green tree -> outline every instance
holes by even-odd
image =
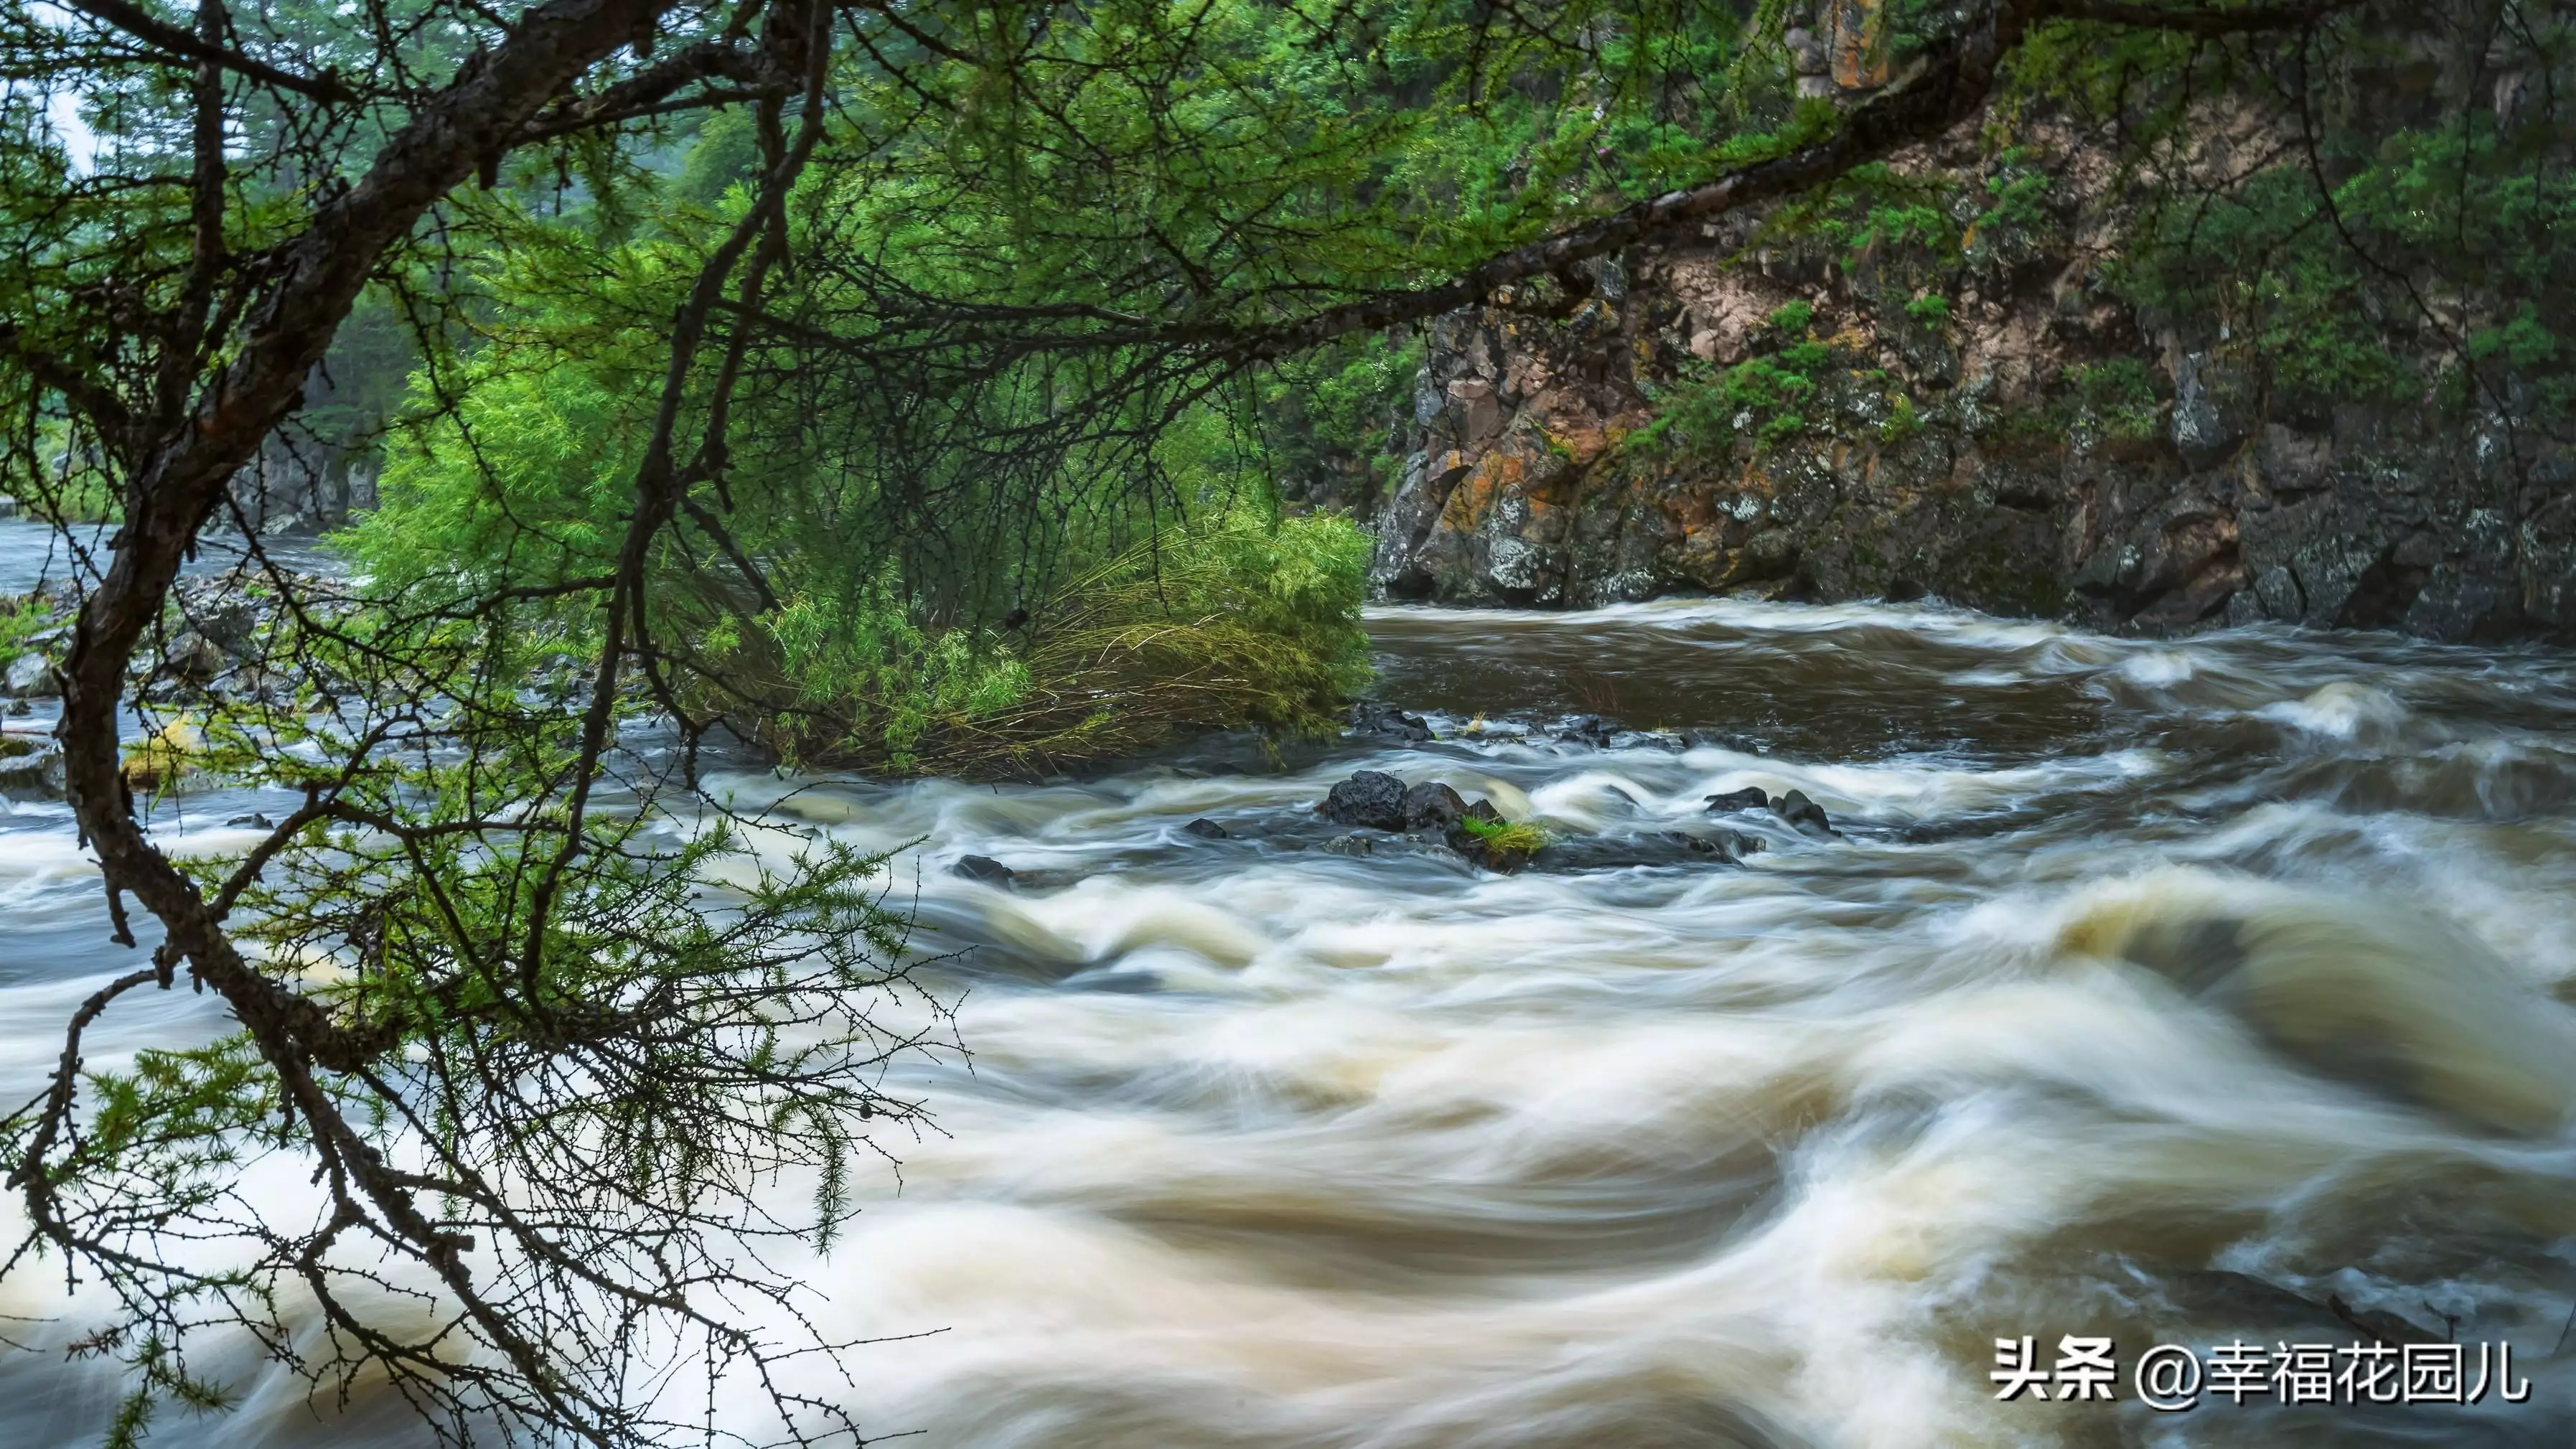
[[[1561,315],[1589,294],[1589,263],[1736,209],[1796,199],[1975,116],[2020,46],[2115,51],[2136,28],[2206,41],[2325,25],[2350,7],[2019,0],[1925,9],[1901,82],[1847,111],[1796,100],[1753,8],[1673,0],[1044,6],[639,0],[364,0],[350,7],[70,0],[1,16],[0,476],[13,496],[110,496],[122,525],[91,571],[59,670],[69,793],[124,942],[130,901],[158,928],[153,946],[73,1013],[59,1067],[4,1135],[30,1228],[6,1268],[104,1280],[120,1307],[71,1346],[124,1361],[134,1389],[111,1437],[137,1441],[158,1405],[225,1402],[190,1356],[209,1330],[245,1332],[325,1389],[381,1377],[449,1434],[635,1444],[691,1432],[650,1386],[683,1360],[770,1394],[787,1438],[856,1437],[831,1405],[793,1397],[769,1370],[805,1344],[754,1330],[746,1315],[793,1290],[737,1240],[771,1230],[825,1241],[849,1211],[847,1162],[914,1110],[877,1090],[886,1063],[936,1041],[937,1003],[895,1018],[911,959],[874,862],[731,815],[695,785],[695,741],[732,716],[792,742],[800,709],[837,741],[855,720],[778,683],[818,663],[847,681],[903,670],[859,722],[890,755],[917,749],[936,720],[902,714],[925,696],[963,733],[1034,701],[1079,735],[1109,692],[1273,667],[1276,640],[1301,640],[1268,723],[1285,723],[1348,680],[1351,534],[1277,520],[1245,460],[1269,368],[1485,300]],[[382,306],[412,333],[413,530],[368,545],[399,587],[346,597],[273,568],[226,503],[231,477],[284,425],[361,305]],[[235,528],[285,620],[262,645],[262,687],[173,716],[174,579],[207,528]],[[188,769],[294,791],[302,803],[237,860],[179,860],[148,829],[153,795]],[[83,1037],[108,1010],[185,977],[223,1002],[231,1034],[108,1074],[83,1067]],[[1151,617],[1202,621],[1206,640],[1178,658],[1138,644],[1123,682],[1045,664],[1046,643],[1129,637]],[[1019,655],[941,634],[1082,583]],[[44,88],[70,86],[100,144],[77,157],[49,123]],[[764,1217],[752,1184],[783,1171],[817,1184],[801,1220]],[[2495,355],[2543,350],[2546,317],[2498,328]],[[309,1213],[258,1199],[276,1176],[313,1184]],[[317,1341],[288,1330],[306,1304],[329,1328]],[[127,751],[127,708],[159,732]],[[822,521],[829,553],[791,546]]]

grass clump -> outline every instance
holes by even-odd
[[[1524,855],[1533,854],[1550,842],[1547,833],[1538,826],[1525,822],[1482,819],[1474,816],[1462,816],[1457,823],[1466,832],[1477,839],[1491,852]]]
[[[39,593],[16,599],[0,596],[0,665],[4,665],[24,651],[30,638],[55,623],[50,601]]]

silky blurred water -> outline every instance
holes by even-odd
[[[858,1231],[804,1269],[829,1334],[883,1339],[807,1385],[927,1447],[1554,1449],[1729,1445],[2565,1445],[2576,1436],[2576,1381],[2558,1341],[2575,1297],[2576,658],[2270,630],[2149,644],[1915,606],[1793,607],[1703,600],[1550,616],[1388,608],[1371,614],[1386,700],[1428,713],[1444,739],[1407,747],[1360,740],[1278,761],[1226,740],[1097,778],[1033,786],[783,782],[748,769],[718,779],[741,799],[871,847],[919,839],[919,893],[972,1060],[920,1064],[898,1086],[927,1100],[945,1135],[899,1144],[904,1170],[867,1180]],[[2151,1343],[2351,1343],[2328,1299],[2473,1343],[2512,1342],[2529,1403],[2142,1407],[1994,1400],[1996,1337],[2113,1336],[2123,1365]],[[19,803],[0,822],[0,1084],[21,1095],[50,1061],[71,1003],[125,963],[61,808]],[[1310,811],[1332,782],[1363,766],[1488,796],[1588,849],[1592,867],[1484,876],[1432,844],[1333,854]],[[155,1444],[410,1444],[423,1436],[377,1404],[346,1421],[246,1355],[235,1413],[160,1421]],[[0,1355],[0,1442],[93,1441],[112,1388],[53,1352]],[[92,1059],[211,1027],[204,998],[146,993],[110,1017]],[[1767,840],[1749,861],[1616,865],[1623,843],[1723,823]],[[1842,832],[1810,839],[1763,815],[1710,818],[1702,798],[1749,785],[1806,791]],[[35,1274],[0,1291],[32,1341],[69,1330]],[[1555,738],[1553,722],[1578,710],[1626,722],[1607,747]],[[228,797],[164,828],[219,847]],[[1028,873],[1004,887],[950,873],[971,852]],[[1237,838],[1184,834],[1202,816]]]

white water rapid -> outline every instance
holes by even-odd
[[[1372,613],[1387,701],[1428,715],[1443,740],[1355,739],[1278,764],[1223,740],[1096,778],[1032,786],[788,784],[748,770],[724,779],[742,798],[871,847],[918,839],[922,921],[963,958],[943,973],[971,1059],[907,1072],[945,1135],[896,1144],[903,1170],[864,1181],[858,1230],[805,1269],[828,1334],[896,1340],[853,1350],[841,1396],[873,1432],[936,1449],[1680,1449],[1684,1446],[2565,1445],[2576,1440],[2576,1382],[2562,1338],[2576,1269],[2576,657],[2263,630],[2152,644],[1926,608],[1673,602],[1558,616],[1393,609]],[[2462,1405],[2225,1403],[2161,1415],[2135,1401],[2125,1365],[2151,1343],[2352,1343],[2348,1315],[2513,1351],[2531,1399]],[[51,1060],[69,1007],[124,962],[62,806],[19,801],[0,820],[0,1080],[14,1104]],[[1583,848],[1510,878],[1478,873],[1436,844],[1332,853],[1313,804],[1356,767],[1452,784]],[[340,1419],[246,1356],[237,1411],[159,1421],[154,1445],[417,1444],[422,1434],[394,1412]],[[55,1349],[0,1355],[0,1444],[95,1443],[113,1387]],[[2111,1405],[1995,1400],[1995,1338],[2113,1337],[2124,1372]],[[201,1026],[207,999],[180,992],[121,1003],[93,1060]],[[1713,820],[1703,797],[1749,785],[1812,796],[1842,835],[1811,838],[1762,813]],[[1645,844],[1722,822],[1767,839],[1742,867]],[[0,1290],[0,1314],[60,1314],[41,1273]],[[1575,710],[1624,719],[1606,745],[1554,737]],[[1025,873],[994,885],[951,872],[971,852]],[[198,805],[174,834],[249,807],[228,797]]]

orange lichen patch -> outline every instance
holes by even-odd
[[[1460,531],[1471,530],[1506,492],[1516,490],[1528,471],[1526,462],[1511,451],[1499,449],[1486,455],[1452,492],[1442,512],[1442,523],[1448,527]]]
[[[1550,438],[1578,465],[1589,465],[1608,451],[1612,441],[1606,429],[1589,423],[1550,429]]]
[[[1886,84],[1891,73],[1883,0],[1832,0],[1831,74],[1837,86],[1847,89],[1875,87]]]

